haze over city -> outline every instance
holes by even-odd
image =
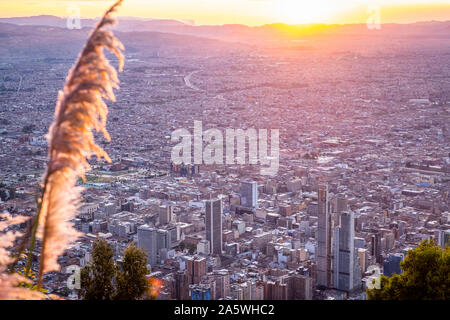
[[[394,0],[388,1],[332,0],[156,0],[94,1],[0,1],[0,299],[91,300],[170,300],[170,315],[217,316],[218,305],[193,310],[181,304],[183,300],[211,300],[236,304],[249,300],[260,313],[262,301],[279,316],[293,311],[270,302],[280,300],[450,300],[450,211],[450,1]],[[228,315],[250,315],[249,310],[232,309]]]
[[[147,18],[188,20],[200,25],[232,24],[259,25],[274,23],[301,24],[314,23],[340,24],[353,23],[365,23],[367,19],[367,9],[371,6],[380,7],[383,18],[383,23],[408,23],[420,21],[447,20],[450,15],[450,1],[420,0],[319,0],[312,1],[300,0],[151,0],[129,0],[126,7],[120,12],[118,16],[130,16]],[[0,1],[0,17],[10,17],[44,15],[53,15],[63,17],[68,15],[68,6],[77,5],[81,10],[82,16],[88,18],[97,17],[108,1],[85,1],[43,0],[39,1],[20,0],[16,1]]]

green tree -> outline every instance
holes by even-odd
[[[179,245],[180,250],[183,251],[184,249],[188,249],[189,253],[192,254],[194,253],[196,249],[196,245],[192,243],[183,241],[181,241]]]
[[[80,296],[86,300],[112,300],[115,295],[115,287],[116,267],[114,263],[113,256],[114,256],[113,249],[109,246],[105,240],[97,240],[94,243],[92,253],[92,262],[81,270],[81,281]]]
[[[91,263],[81,270],[81,286],[79,295],[82,299],[89,300],[134,300],[142,298],[145,294],[149,292],[152,286],[146,276],[150,272],[147,268],[147,254],[144,250],[136,248],[133,242],[126,248],[121,268],[117,267],[114,262],[114,256],[113,249],[108,245],[106,241],[97,239],[94,243]]]
[[[122,268],[117,273],[117,293],[115,298],[119,300],[135,300],[140,298],[149,290],[150,284],[146,277],[149,272],[147,265],[148,254],[143,250],[138,248],[132,243],[127,248],[124,253]]]
[[[417,248],[409,251],[401,265],[403,273],[399,275],[396,274],[391,277],[381,276],[381,288],[377,289],[367,290],[367,300],[450,300],[450,248],[448,245],[445,250],[435,245],[433,241],[424,240]]]

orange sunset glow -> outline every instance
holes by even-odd
[[[125,311],[131,316],[141,313],[159,319],[293,319],[307,311],[363,317],[373,307],[377,315],[391,314],[387,300],[399,314],[415,308],[396,306],[394,301],[450,300],[450,0],[0,0],[0,300],[67,300],[59,313],[53,303],[49,314],[78,316],[68,308],[72,305],[82,319],[97,309],[102,320],[107,312]],[[112,302],[83,313],[76,302]],[[366,300],[383,301],[379,308],[361,302]],[[38,314],[34,307],[20,310]],[[137,301],[127,309],[126,301]]]
[[[159,0],[152,1],[139,0],[127,0],[124,4],[119,15],[151,18],[187,20],[193,21],[197,24],[236,24],[259,25],[277,22],[292,24],[321,23],[365,23],[368,16],[367,10],[370,5],[379,7],[382,15],[382,23],[407,23],[419,21],[440,20],[450,20],[450,1],[404,0],[343,0],[339,1],[331,0],[304,1],[300,0]],[[112,1],[75,1],[53,0],[31,1],[19,0],[14,2],[6,1],[0,2],[0,17],[10,17],[44,15],[67,16],[74,5],[78,7],[83,17],[96,17]]]

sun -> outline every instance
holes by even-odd
[[[331,15],[336,13],[339,9],[339,1],[329,0],[279,0],[279,10],[278,19],[282,22],[292,24],[324,23]]]

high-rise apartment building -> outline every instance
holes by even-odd
[[[317,283],[318,287],[326,288],[331,286],[331,225],[329,207],[328,190],[328,186],[320,184],[318,191],[318,221],[317,244]]]
[[[203,276],[206,275],[206,258],[200,257],[188,257],[186,260],[186,267],[189,284],[199,284]]]
[[[358,288],[361,281],[361,269],[358,254],[354,246],[354,213],[349,211],[340,213],[340,226],[336,226],[334,230],[334,258],[333,260],[334,288],[347,292],[351,292]]]

